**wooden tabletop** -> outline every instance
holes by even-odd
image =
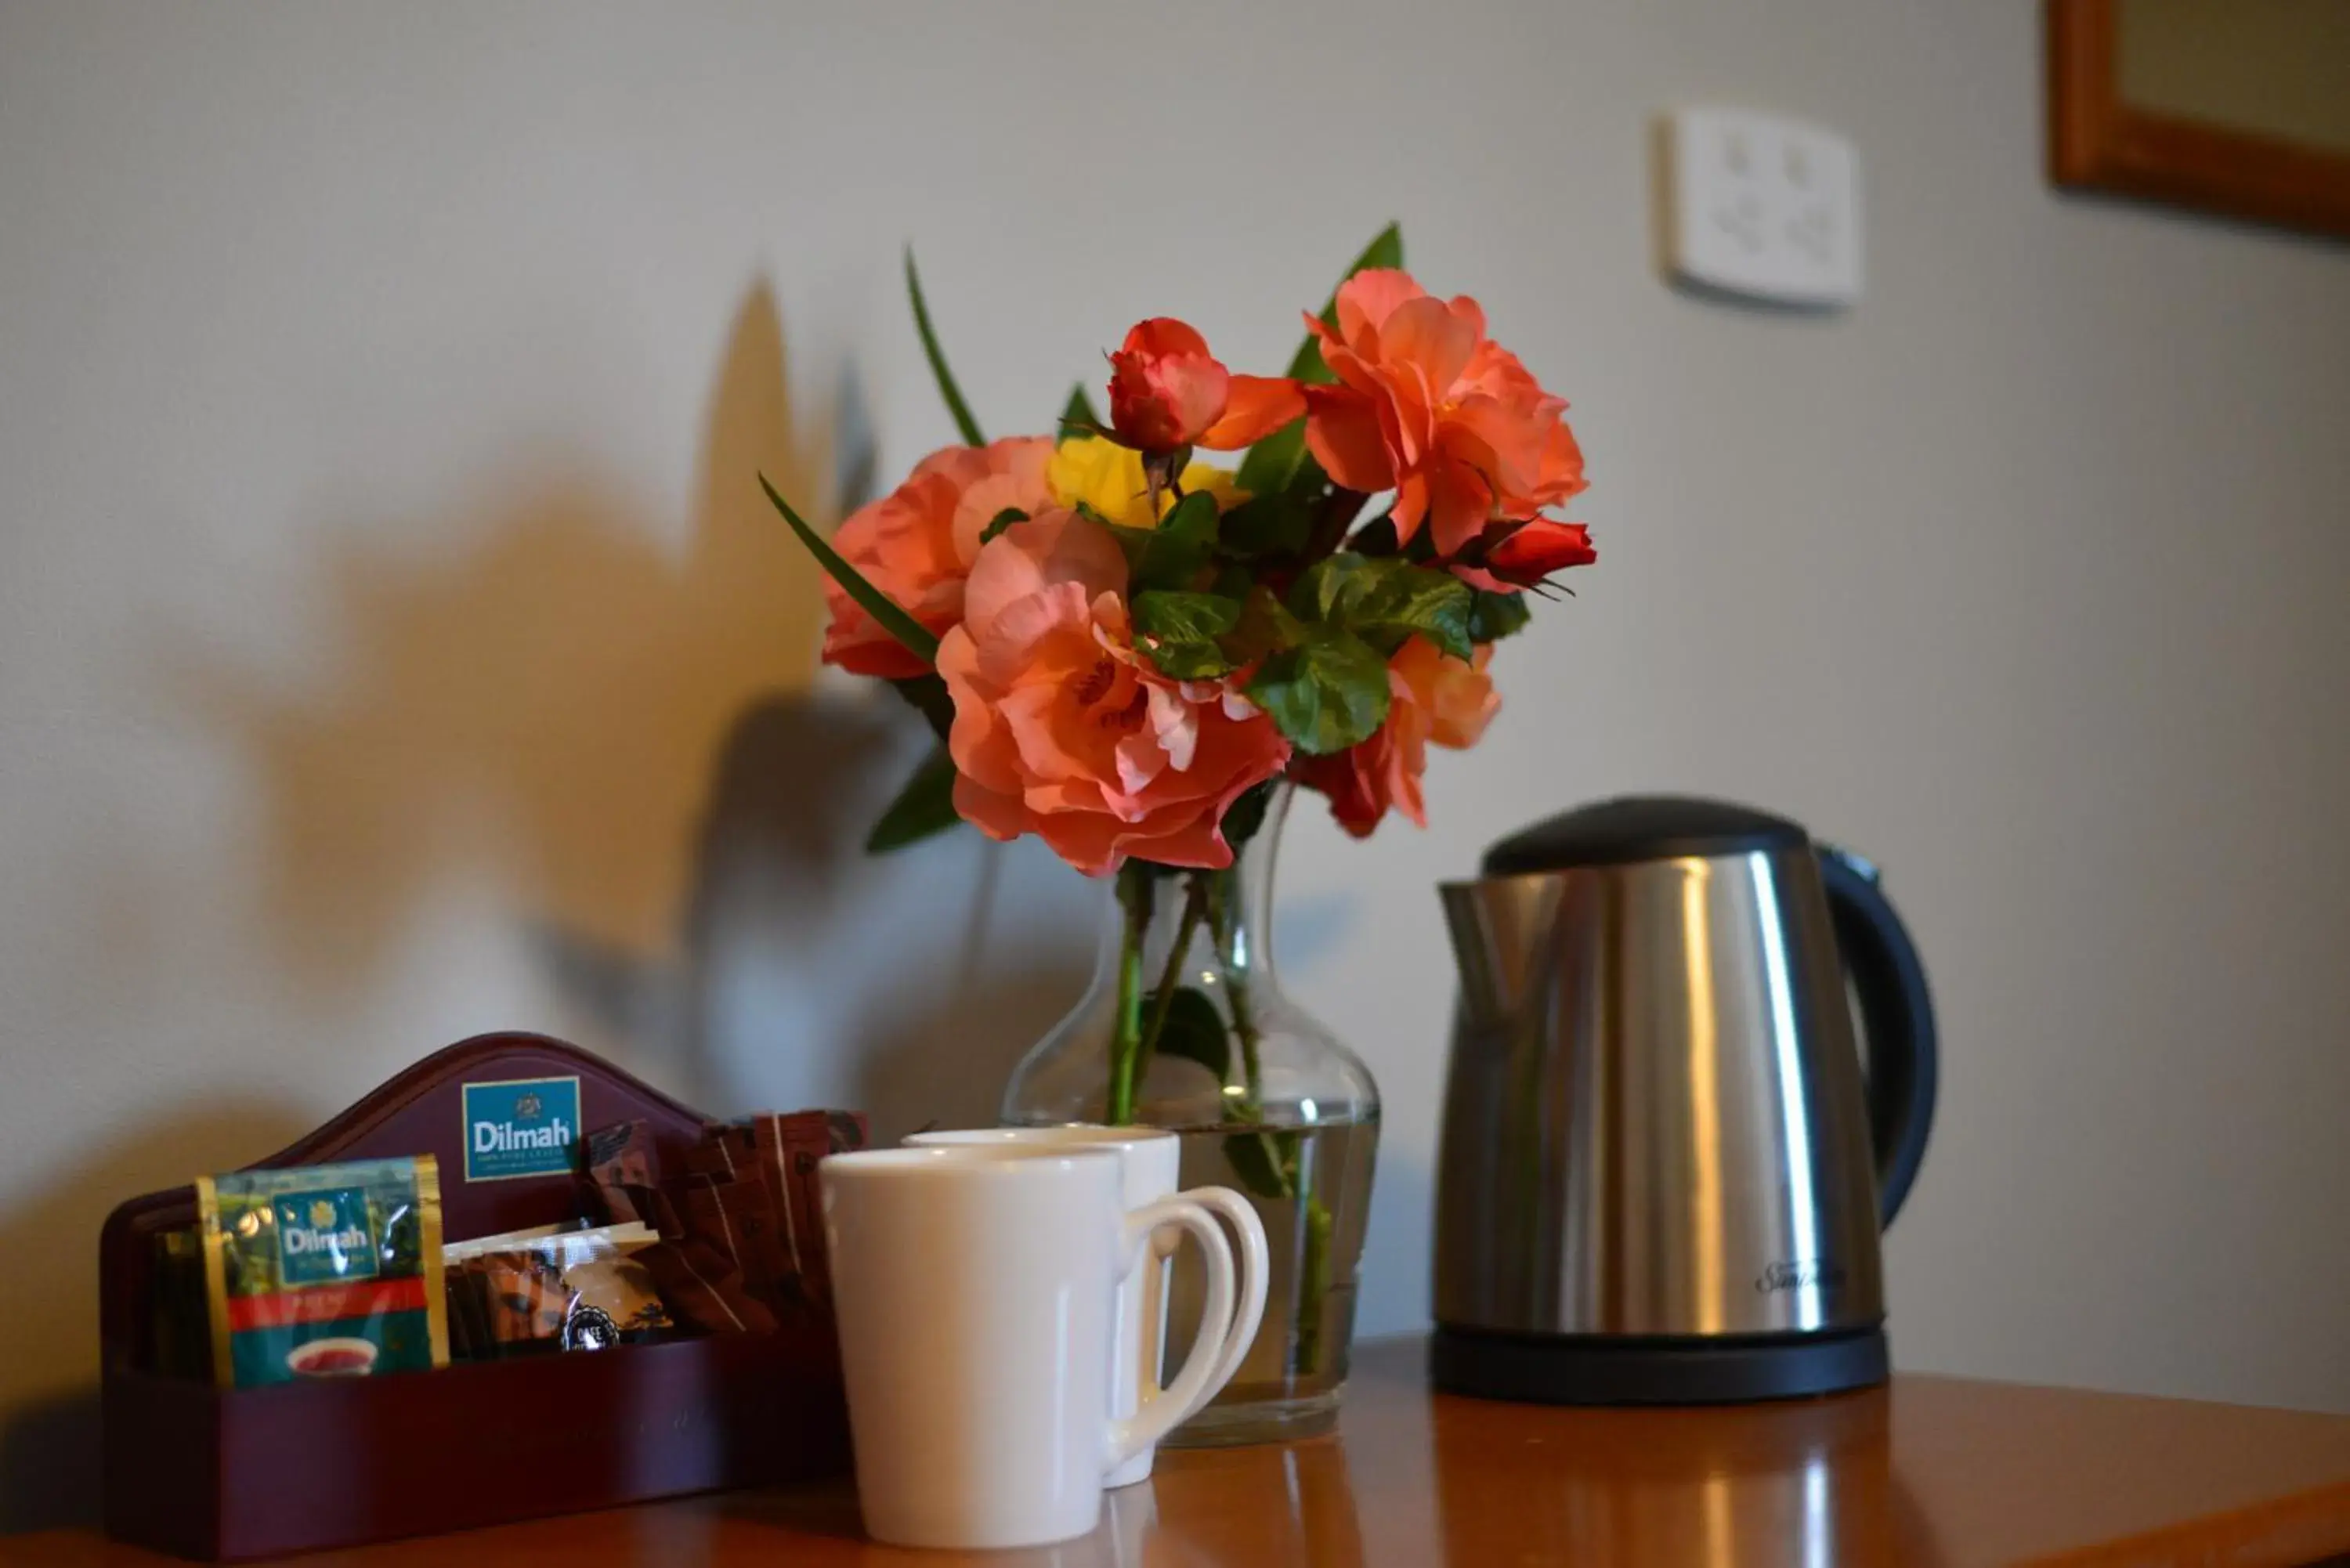
[[[300,1559],[317,1568],[694,1568],[903,1564],[915,1568],[1253,1568],[1259,1564],[1403,1565],[1628,1564],[1894,1564],[1913,1568],[2022,1563],[2290,1564],[2350,1552],[2350,1418],[1909,1375],[1877,1391],[1797,1403],[1703,1410],[1575,1410],[1431,1397],[1423,1386],[1419,1340],[1362,1346],[1339,1435],[1290,1446],[1161,1453],[1153,1481],[1118,1492],[1094,1536],[1041,1551],[965,1554],[893,1551],[863,1542],[847,1485],[723,1495]],[[147,1568],[169,1561],[74,1532],[0,1540],[0,1567]]]

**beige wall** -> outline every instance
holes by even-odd
[[[1435,764],[1431,828],[1355,846],[1316,820],[1292,834],[1286,956],[1295,988],[1371,1061],[1390,1106],[1362,1319],[1370,1331],[1418,1324],[1449,970],[1430,888],[1506,828],[1595,793],[1659,784],[1722,792],[1786,810],[1878,857],[1929,961],[1948,1048],[1940,1132],[1890,1250],[1897,1355],[1907,1366],[2350,1409],[2350,1150],[2347,780],[2350,776],[2350,252],[2181,216],[2054,198],[2042,180],[2033,8],[1950,0],[1409,5],[1150,6],[120,5],[0,6],[0,1498],[19,1522],[86,1509],[95,1229],[114,1199],[258,1155],[428,1049],[482,1026],[536,1025],[577,1037],[714,1109],[853,1100],[892,1127],[983,1114],[1004,1068],[1089,968],[1089,893],[1040,855],[962,840],[869,865],[852,847],[909,738],[890,706],[811,679],[815,587],[750,490],[762,463],[820,503],[869,435],[887,475],[947,436],[899,309],[896,248],[917,240],[969,391],[997,427],[1039,426],[1133,317],[1178,312],[1249,365],[1273,367],[1336,265],[1391,214],[1431,285],[1479,293],[1505,339],[1576,402],[1604,565],[1500,663],[1510,706],[1480,753]],[[1652,274],[1644,148],[1654,109],[1704,98],[1801,112],[1856,136],[1869,174],[1869,296],[1833,319],[1750,313],[1678,296]]]

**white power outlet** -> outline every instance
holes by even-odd
[[[1690,109],[1676,112],[1666,121],[1666,265],[1685,279],[1715,290],[1786,305],[1836,306],[1857,300],[1863,281],[1859,159],[1851,142],[1825,130],[1778,117],[1720,109]]]

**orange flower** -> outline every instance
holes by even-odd
[[[1421,784],[1428,743],[1463,750],[1476,742],[1501,703],[1487,671],[1492,645],[1479,646],[1469,663],[1451,657],[1416,635],[1400,647],[1389,663],[1390,711],[1386,723],[1367,740],[1342,753],[1307,760],[1298,771],[1301,782],[1329,795],[1335,818],[1354,837],[1368,836],[1391,806],[1419,826],[1426,827]]]
[[[1295,383],[1284,379],[1234,375],[1211,355],[1201,335],[1182,321],[1161,317],[1143,321],[1130,329],[1120,350],[1109,356],[1114,372],[1108,389],[1114,433],[1121,443],[1145,452],[1170,451],[1192,445],[1222,451],[1245,448],[1305,413],[1306,407]]]
[[[1562,415],[1566,401],[1544,391],[1517,358],[1486,337],[1484,313],[1468,296],[1439,301],[1402,271],[1373,269],[1356,274],[1336,292],[1336,330],[1307,317],[1336,385],[1307,387],[1307,444],[1326,472],[1349,490],[1397,492],[1393,514],[1399,537],[1409,540],[1427,520],[1440,556],[1462,551],[1496,520],[1523,520],[1584,489],[1582,455]]]
[[[833,539],[835,548],[880,590],[933,632],[942,634],[962,618],[965,579],[979,551],[981,535],[995,515],[1009,507],[1035,514],[1052,504],[1045,475],[1055,448],[1045,437],[1000,440],[983,448],[949,447],[929,455],[896,492],[857,511],[841,524]],[[823,659],[858,674],[899,680],[923,675],[930,668],[890,636],[827,576],[825,587],[829,614]]]
[[[1009,527],[982,548],[967,582],[962,622],[944,634],[937,663],[955,705],[949,747],[957,770],[953,800],[960,815],[1001,841],[1035,832],[1067,862],[1091,876],[1110,873],[1129,855],[1171,865],[1221,869],[1233,856],[1220,829],[1223,815],[1236,795],[1282,771],[1291,749],[1267,717],[1218,682],[1181,683],[1160,675],[1137,658],[1124,596],[1128,567],[1118,544],[1103,527],[1070,511],[1055,509]]]

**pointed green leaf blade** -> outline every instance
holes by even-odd
[[[1226,811],[1220,828],[1227,843],[1236,851],[1252,839],[1263,826],[1278,782],[1277,778],[1254,786],[1235,798]]]
[[[957,825],[962,820],[953,806],[954,764],[942,745],[933,751],[906,784],[870,832],[865,845],[868,853],[881,854],[909,846]]]
[[[1286,425],[1255,444],[1243,460],[1234,483],[1250,494],[1263,495],[1286,490],[1294,484],[1305,450],[1305,422],[1302,419]],[[1365,269],[1399,269],[1404,264],[1399,222],[1388,224],[1342,274],[1341,284]],[[1309,332],[1292,358],[1287,373],[1292,379],[1327,384],[1335,379],[1323,359],[1316,338]],[[1336,288],[1318,314],[1326,326],[1336,328]]]
[[[767,497],[827,574],[896,640],[927,662],[935,663],[939,642],[936,636],[873,585],[801,518],[763,473],[759,482]]]
[[[947,741],[954,716],[951,697],[942,678],[932,672],[924,676],[892,680],[889,683],[906,702],[922,715],[941,742]]]
[[[1220,1085],[1227,1080],[1230,1070],[1230,1043],[1228,1026],[1211,1000],[1201,991],[1189,985],[1178,989],[1169,1001],[1167,1014],[1155,1048],[1161,1054],[1195,1062],[1211,1074]],[[1155,996],[1145,1001],[1145,1017],[1149,1017],[1157,1001]]]
[[[935,335],[921,287],[911,245],[905,250],[904,267],[910,305],[921,344],[941,396],[964,442],[972,446],[984,446],[985,441],[960,390]]]
[[[1229,1135],[1222,1142],[1226,1158],[1243,1186],[1254,1196],[1270,1200],[1295,1198],[1294,1185],[1286,1174],[1275,1141],[1284,1135],[1259,1132]]]
[[[1378,234],[1341,275],[1340,286],[1362,270],[1399,269],[1403,266],[1403,250],[1399,223],[1391,223]],[[1309,333],[1292,361],[1288,374],[1294,379],[1326,383],[1336,379],[1323,361],[1316,338]],[[1335,288],[1318,315],[1325,325],[1335,330],[1337,324]]]
[[[1252,446],[1238,469],[1234,482],[1238,488],[1253,496],[1272,497],[1287,491],[1304,452],[1305,422],[1302,418],[1282,427]]]
[[[1082,381],[1074,387],[1061,415],[1060,438],[1065,439],[1073,435],[1091,432],[1106,428],[1092,405],[1087,387]]]

